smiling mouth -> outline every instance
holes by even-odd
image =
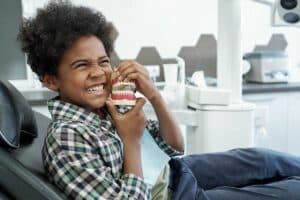
[[[100,85],[96,85],[88,88],[87,91],[89,94],[100,95],[102,95],[104,92],[104,85],[102,84],[98,84]]]

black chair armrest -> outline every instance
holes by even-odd
[[[7,150],[0,147],[0,158],[1,156],[0,163],[0,184],[1,188],[8,192],[12,196],[17,199],[24,200],[32,199],[47,200],[61,200],[68,199],[62,193],[49,183],[31,172],[27,169],[18,161],[13,158],[11,158],[11,154],[7,152]]]

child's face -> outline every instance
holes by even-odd
[[[96,109],[105,105],[105,102],[110,93],[111,89],[110,77],[112,71],[109,59],[107,55],[102,42],[96,36],[85,36],[87,37],[82,37],[77,40],[72,47],[65,52],[58,67],[58,74],[56,78],[57,89],[62,100],[90,109]]]

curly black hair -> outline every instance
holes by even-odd
[[[86,7],[72,5],[69,1],[61,0],[57,0],[55,1],[51,1],[45,8],[37,10],[37,15],[32,18],[24,19],[21,24],[19,33],[17,38],[20,42],[22,51],[27,54],[27,62],[31,67],[32,70],[38,75],[41,81],[45,74],[53,75],[57,75],[57,69],[60,61],[65,51],[69,49],[74,43],[78,39],[83,36],[93,35],[100,39],[103,44],[107,54],[109,57],[113,49],[113,27],[111,23],[107,21],[105,17],[102,13]]]

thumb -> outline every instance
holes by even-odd
[[[106,104],[107,107],[109,112],[111,115],[113,119],[118,115],[118,112],[116,108],[113,104],[111,99],[107,99]]]
[[[137,98],[136,104],[132,110],[132,112],[139,112],[142,108],[146,102],[146,100],[144,98],[140,97],[141,98]]]

